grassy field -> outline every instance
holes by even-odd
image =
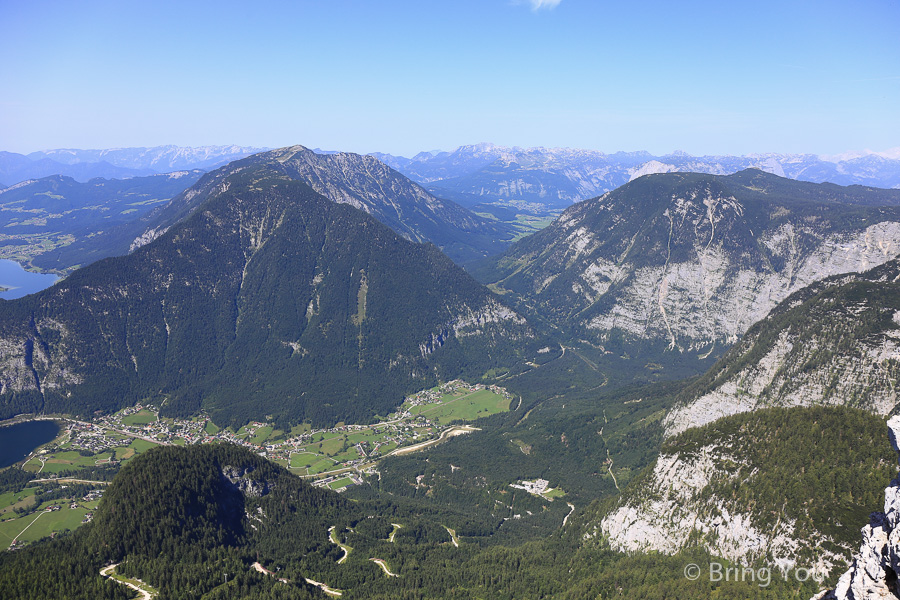
[[[54,474],[59,472],[104,464],[112,456],[121,461],[126,461],[136,455],[158,445],[146,440],[125,437],[122,441],[128,443],[114,448],[105,450],[90,456],[83,456],[76,450],[67,450],[32,458],[22,468],[31,472],[45,474]]]
[[[60,510],[52,512],[39,511],[25,516],[0,523],[0,547],[6,549],[18,535],[19,542],[32,542],[47,536],[54,532],[62,531],[66,529],[73,530],[80,526],[88,510],[80,505],[75,509],[69,508],[69,502],[64,500],[56,500],[46,505],[55,504],[61,506]]]
[[[217,434],[221,429],[211,421],[208,421],[205,427],[206,434],[213,435]]]
[[[551,499],[559,497],[565,496],[565,492],[561,489],[555,488],[544,493],[543,496]]]
[[[140,426],[156,422],[157,418],[155,414],[146,409],[144,409],[136,413],[126,416],[121,419],[123,424],[130,426]]]
[[[349,477],[345,477],[334,481],[328,484],[328,487],[333,490],[335,490],[343,488],[353,484],[353,481]]]
[[[273,427],[269,426],[265,426],[257,429],[255,433],[250,440],[250,443],[257,445],[263,445],[269,438],[273,432]]]
[[[456,420],[464,420],[468,421],[509,410],[510,401],[499,394],[487,389],[473,392],[456,393],[444,396],[436,403],[417,406],[411,408],[412,414],[420,414],[441,424],[447,424]]]
[[[34,495],[36,488],[27,488],[19,492],[9,492],[0,494],[0,518],[7,518],[6,513],[12,512],[17,508],[26,508],[34,504]]]

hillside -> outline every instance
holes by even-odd
[[[751,169],[728,177],[696,174],[649,174],[605,195],[570,208],[549,227],[517,242],[501,255],[483,262],[472,272],[525,312],[545,321],[568,338],[584,340],[615,355],[630,354],[645,346],[704,357],[723,351],[788,295],[819,279],[833,274],[864,270],[893,258],[900,247],[900,191],[795,182]]]
[[[771,409],[725,418],[666,440],[654,465],[635,478],[612,508],[589,522],[586,535],[598,539],[620,551],[661,552],[669,555],[695,546],[743,566],[759,561],[785,569],[808,568],[823,577],[834,577],[845,567],[858,543],[858,524],[882,504],[884,482],[895,473],[896,463],[888,445],[871,443],[884,437],[884,420],[859,410],[843,407],[817,407],[811,408]]]
[[[332,202],[267,166],[247,165],[224,178],[198,209],[157,239],[129,255],[96,262],[39,294],[0,304],[0,414],[109,410],[145,399],[161,403],[168,414],[191,414],[203,406],[221,424],[271,416],[280,422],[357,422],[388,413],[409,392],[457,376],[479,377],[494,366],[510,366],[535,350],[538,342],[526,322],[432,246],[410,243],[359,210]]]
[[[755,410],[767,406],[805,406],[821,404],[841,404],[865,409],[879,415],[888,415],[897,404],[896,384],[900,367],[900,261],[892,260],[865,273],[836,276],[816,283],[793,294],[756,325],[699,380],[679,395],[676,405],[664,421],[667,433],[671,435],[730,414]]]
[[[483,546],[466,517],[434,507],[374,498],[348,500],[333,492],[316,489],[251,452],[228,445],[215,445],[157,448],[139,456],[121,470],[104,495],[93,521],[69,535],[37,543],[21,551],[0,553],[0,596],[7,598],[94,600],[125,600],[127,588],[108,575],[139,581],[163,599],[200,598],[211,600],[240,597],[255,600],[325,598],[320,586],[327,585],[331,594],[352,600],[497,598],[508,600],[583,600],[614,595],[621,586],[647,600],[662,600],[673,597],[703,600],[746,600],[757,586],[751,583],[691,581],[680,575],[687,561],[706,565],[712,558],[698,554],[647,557],[617,553],[582,539],[580,525],[571,520],[568,530],[538,542],[509,546]],[[764,598],[809,597],[813,589],[774,577]]]
[[[147,222],[144,236],[131,245],[137,245],[175,223],[193,210],[225,178],[243,169],[263,166],[293,180],[302,182],[332,201],[362,209],[410,241],[432,243],[459,264],[502,251],[515,235],[515,230],[507,225],[478,216],[455,203],[434,197],[419,186],[372,157],[349,153],[317,154],[300,145],[258,154],[230,164],[209,174],[194,188],[185,192]]]

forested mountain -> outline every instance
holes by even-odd
[[[539,349],[538,341],[525,321],[432,246],[410,243],[358,209],[330,201],[275,168],[250,162],[218,177],[202,205],[156,240],[127,256],[103,260],[78,270],[52,288],[17,301],[0,302],[0,386],[3,415],[40,411],[85,413],[122,407],[146,398],[161,400],[164,412],[189,415],[203,406],[222,424],[269,416],[282,423],[308,420],[318,424],[365,421],[397,406],[405,393],[461,375],[478,379],[491,367],[510,366]],[[198,186],[212,185],[205,177]]]
[[[135,220],[168,201],[198,180],[204,172],[196,170],[125,179],[93,179],[86,183],[80,183],[68,176],[56,175],[20,183],[0,191],[0,241],[3,257],[33,264],[40,268],[62,271],[107,255],[98,247],[96,256],[92,253],[85,255],[81,250],[86,247],[97,246],[97,236],[103,237],[104,232]]]
[[[477,277],[529,314],[544,320],[568,338],[585,340],[616,355],[631,354],[641,347],[655,347],[702,357],[722,351],[789,294],[827,275],[864,270],[893,258],[900,248],[900,191],[795,182],[753,169],[728,176],[693,174],[658,174],[644,176],[604,196],[573,206],[547,228],[514,244],[509,250],[473,269]]]
[[[900,366],[900,261],[896,259],[861,274],[838,275],[813,284],[793,294],[781,303],[765,318],[754,326],[700,379],[680,394],[677,405],[667,416],[664,422],[669,435],[732,414],[756,410],[768,406],[806,406],[822,404],[837,404],[859,407],[879,415],[888,415],[898,403],[896,388]]]
[[[485,143],[460,147],[450,152],[422,152],[411,158],[374,153],[379,159],[414,180],[426,185],[436,195],[452,199],[466,206],[494,202],[514,205],[536,211],[567,207],[574,203],[612,190],[640,176],[652,173],[691,172],[726,175],[750,168],[756,168],[781,176],[802,181],[895,188],[900,187],[900,154],[895,150],[884,153],[857,153],[828,157],[806,154],[784,154],[772,153],[742,156],[694,156],[681,152],[660,156],[644,152],[617,152],[609,155],[598,151],[567,148],[508,148]]]

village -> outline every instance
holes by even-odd
[[[226,442],[246,447],[320,486],[340,491],[363,482],[362,473],[374,471],[376,460],[400,449],[431,440],[438,440],[455,422],[472,420],[509,409],[512,398],[504,388],[455,380],[409,396],[397,410],[382,421],[371,425],[342,424],[329,428],[313,429],[307,425],[295,427],[289,431],[280,431],[271,423],[251,422],[237,430],[217,427],[205,414],[188,420],[161,417],[155,407],[139,404],[109,415],[97,416],[91,422],[67,419],[66,432],[56,442],[39,451],[24,467],[39,472],[61,469],[60,462],[71,462],[73,468],[121,462],[154,445],[183,445]]]

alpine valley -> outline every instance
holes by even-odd
[[[900,162],[890,155],[707,157],[476,146],[413,157],[322,152],[296,146],[267,151],[236,147],[51,151],[28,157],[4,155],[7,173],[32,173],[36,166],[105,164],[124,170],[81,182],[64,168],[0,189],[6,256],[66,275],[51,288],[0,305],[0,417],[13,423],[47,417],[62,423],[60,437],[0,474],[0,536],[13,549],[0,553],[0,598],[148,598],[597,599],[898,599],[897,417],[900,340],[900,193]]]

